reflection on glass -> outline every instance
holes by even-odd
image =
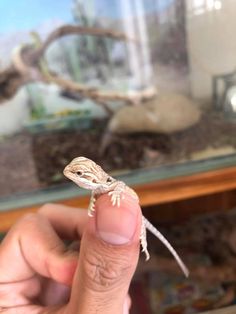
[[[194,1],[189,1],[189,3],[192,13],[196,15],[201,14],[207,13],[205,12],[207,11],[220,10],[222,7],[222,1],[220,0],[192,0]]]

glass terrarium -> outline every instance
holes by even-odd
[[[236,164],[236,45],[234,31],[235,27],[236,3],[232,0],[112,0],[62,0],[51,6],[45,1],[23,1],[1,0],[0,5],[0,200],[1,209],[37,202],[42,197],[51,200],[79,193],[67,187],[67,182],[62,173],[64,167],[73,157],[84,156],[93,159],[114,175],[124,175],[127,182],[138,183],[232,165]]]

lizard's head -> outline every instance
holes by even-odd
[[[85,157],[77,157],[71,161],[71,163],[66,166],[63,172],[65,176],[71,180],[79,186],[83,188],[93,190],[106,188],[107,185],[111,184],[114,180],[114,179],[105,173],[101,167],[91,160]]]

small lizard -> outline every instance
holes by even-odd
[[[129,187],[123,182],[117,180],[109,175],[98,165],[93,161],[85,157],[77,157],[71,161],[71,163],[66,166],[64,170],[64,175],[71,180],[80,187],[86,189],[91,190],[91,196],[89,205],[88,210],[88,215],[93,216],[95,209],[95,202],[97,197],[102,194],[107,193],[111,197],[111,201],[113,206],[120,206],[121,199],[125,198],[123,192],[130,194],[133,198],[139,200],[138,196],[134,190]],[[168,249],[172,254],[176,260],[186,277],[190,274],[187,268],[173,247],[161,233],[142,215],[142,221],[140,237],[141,242],[142,250],[146,255],[146,261],[150,258],[147,248],[146,233],[146,228],[161,241]]]

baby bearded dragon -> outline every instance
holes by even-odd
[[[101,167],[91,160],[85,157],[78,157],[73,159],[70,164],[65,167],[64,171],[64,175],[67,177],[80,187],[91,190],[91,196],[89,205],[88,210],[88,215],[92,217],[95,209],[94,205],[97,197],[98,196],[107,192],[111,197],[111,201],[113,206],[120,206],[121,199],[125,198],[124,197],[124,191],[132,196],[133,198],[138,200],[138,195],[129,187],[123,182],[115,179],[108,175]],[[146,228],[161,241],[168,249],[172,254],[176,260],[186,277],[190,274],[187,268],[175,250],[163,235],[142,215],[142,222],[140,238],[142,250],[146,255],[146,261],[150,258],[147,248],[146,233]]]

